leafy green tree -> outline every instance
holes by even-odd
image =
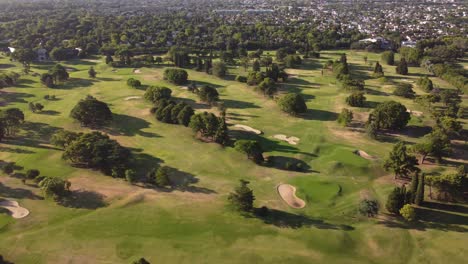
[[[24,114],[20,109],[16,108],[9,108],[5,110],[0,110],[0,123],[2,124],[4,137],[5,136],[14,136],[19,130],[24,122]]]
[[[295,68],[302,64],[302,60],[300,56],[296,55],[287,55],[284,61],[286,67],[289,68]]]
[[[446,106],[455,105],[459,105],[462,101],[461,97],[460,96],[456,90],[444,89],[446,90],[443,90],[439,93],[441,101]]]
[[[177,116],[178,123],[187,127],[189,125],[191,118],[194,114],[194,112],[193,108],[189,106],[185,106],[179,113]]]
[[[444,116],[437,120],[437,128],[439,129],[445,134],[450,137],[453,136],[459,136],[461,133],[463,129],[462,123],[461,122],[456,120],[455,118],[447,116]]]
[[[415,96],[415,91],[414,93],[412,84],[408,83],[401,83],[397,84],[396,88],[393,93],[394,95],[403,97],[408,98],[414,98]]]
[[[403,58],[402,57],[398,64],[396,68],[396,73],[402,75],[408,75],[408,66],[406,60]]]
[[[27,48],[18,48],[13,52],[11,56],[22,64],[24,69],[24,71],[27,75],[29,73],[30,65],[36,58],[37,56],[35,52],[31,49]]]
[[[440,162],[444,156],[446,156],[450,153],[452,148],[450,140],[446,133],[440,129],[434,129],[430,134],[425,135],[422,142],[414,145],[412,149],[413,152],[421,155],[421,163],[423,163],[428,155],[436,158]]]
[[[155,178],[154,181],[156,185],[160,187],[164,187],[170,185],[169,172],[169,168],[165,166],[162,166],[158,168],[155,174]]]
[[[49,70],[49,74],[53,77],[54,81],[55,86],[56,85],[65,81],[69,79],[69,75],[65,67],[64,67],[60,64],[56,64]]]
[[[399,211],[400,214],[406,221],[411,222],[415,220],[416,220],[416,213],[413,207],[409,204],[405,204]]]
[[[125,179],[130,183],[134,183],[136,180],[136,173],[135,171],[131,169],[127,169],[126,171],[125,169]]]
[[[353,112],[345,108],[344,107],[338,117],[337,122],[343,125],[343,126],[347,126],[352,122],[353,118]]]
[[[404,203],[406,191],[404,188],[396,187],[394,189],[388,196],[386,204],[386,208],[390,213],[394,214],[398,214],[400,213],[400,209],[404,206]]]
[[[189,126],[195,133],[199,134],[202,138],[216,142],[222,144],[226,143],[227,132],[227,128],[224,119],[216,116],[212,113],[205,112],[199,113],[192,116],[190,120]]]
[[[51,74],[47,73],[43,73],[40,79],[42,84],[49,88],[53,88],[55,86],[54,82],[54,78]]]
[[[215,102],[219,101],[219,94],[215,87],[205,85],[203,86],[202,86],[198,94],[199,97],[201,101],[209,103],[210,105],[215,103]]]
[[[383,68],[380,64],[379,62],[376,62],[374,69],[373,77],[378,78],[384,76]]]
[[[247,154],[247,157],[253,161],[258,164],[261,164],[264,160],[263,154],[263,150],[259,142],[254,140],[237,140],[234,145],[234,148],[238,151]]]
[[[253,63],[252,67],[252,71],[255,72],[260,72],[261,68],[260,67],[260,62],[257,60],[256,59]]]
[[[172,90],[166,87],[158,86],[151,86],[147,88],[145,93],[144,96],[145,99],[154,103],[162,99],[169,99],[171,98]]]
[[[80,137],[83,134],[81,133],[77,133],[64,130],[61,130],[52,135],[51,142],[51,144],[64,148],[68,146],[73,141]]]
[[[34,106],[34,108],[37,109],[35,110],[40,112],[45,108],[43,107],[45,106],[40,103],[36,103]]]
[[[97,73],[94,68],[95,67],[90,67],[90,69],[88,71],[88,76],[91,78],[96,78],[97,74]]]
[[[378,203],[376,200],[368,199],[364,199],[360,201],[359,205],[359,209],[358,209],[360,214],[369,217],[373,217],[377,215],[378,213],[379,208]]]
[[[107,65],[108,65],[114,61],[111,55],[107,54],[109,55],[106,55],[105,62]]]
[[[81,125],[87,127],[100,127],[108,124],[112,119],[112,113],[108,106],[105,102],[100,101],[93,97],[88,95],[85,99],[80,100],[76,106],[71,110],[70,116],[74,119],[80,122]]]
[[[212,73],[212,74],[220,78],[224,78],[227,74],[227,67],[224,62],[215,62],[214,64],[213,62]]]
[[[39,176],[40,175],[40,171],[36,169],[31,169],[26,172],[25,177],[28,179],[33,180]]]
[[[163,76],[164,79],[167,80],[172,83],[178,85],[182,85],[186,83],[187,83],[188,77],[188,72],[182,69],[172,68],[168,68],[166,69],[165,70]]]
[[[266,96],[272,97],[277,91],[277,88],[275,83],[273,79],[267,77],[258,85],[257,90],[258,90],[264,94]]]
[[[282,97],[278,100],[278,104],[281,110],[289,114],[293,115],[297,115],[301,113],[305,113],[307,110],[307,106],[303,97],[299,94],[293,93],[289,93]]]
[[[366,97],[365,97],[363,92],[354,92],[346,98],[346,103],[351,106],[356,107],[364,107],[366,102]]]
[[[6,162],[8,163],[4,163],[2,167],[2,172],[8,175],[13,173],[15,169],[15,163],[13,162]]]
[[[248,213],[253,211],[253,203],[255,199],[254,195],[252,190],[248,187],[249,181],[244,180],[240,180],[240,186],[236,187],[234,191],[235,192],[230,193],[228,197],[228,201],[238,210],[242,212],[246,212]]]
[[[142,84],[141,83],[139,80],[133,78],[129,78],[126,83],[127,83],[127,85],[133,88],[137,88],[141,87]]]
[[[419,175],[418,176],[418,183],[414,198],[414,203],[417,205],[421,205],[424,200],[424,195],[425,181],[425,177],[424,173]]]
[[[433,82],[427,77],[429,76],[425,76],[418,79],[417,84],[419,86],[426,92],[428,92],[428,93],[432,91],[434,87],[433,86]]]
[[[440,194],[446,200],[452,199],[460,196],[463,200],[464,192],[466,192],[468,181],[466,174],[465,169],[457,171],[456,173],[445,174],[438,176],[425,176],[425,182],[429,187],[429,195],[432,199],[432,186],[438,189]]]
[[[394,146],[392,150],[389,154],[389,156],[384,162],[383,166],[386,171],[391,171],[395,174],[395,178],[398,177],[407,177],[411,173],[420,172],[419,168],[417,167],[418,163],[416,157],[409,155],[406,146],[403,142],[399,142]]]
[[[50,197],[54,199],[54,200],[58,200],[68,195],[70,191],[70,189],[71,183],[68,181],[58,177],[44,177],[39,183],[39,187],[43,192],[46,197]]]
[[[398,102],[392,101],[387,101],[378,105],[369,116],[369,123],[373,122],[375,125],[377,130],[382,129],[392,129],[399,130],[404,128],[407,124],[410,119],[410,115],[407,111],[405,106]]]

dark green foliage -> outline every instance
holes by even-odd
[[[141,83],[139,80],[133,78],[129,78],[127,81],[127,85],[133,88],[136,88],[141,87],[142,84]]]
[[[69,79],[69,75],[66,69],[66,68],[59,64],[56,64],[50,69],[48,73],[53,77],[54,83],[56,85]]]
[[[64,148],[68,146],[71,142],[75,140],[83,134],[81,133],[77,133],[64,130],[60,130],[60,131],[54,134],[51,139],[51,144]]]
[[[425,180],[425,176],[424,174],[420,174],[418,178],[418,185],[415,194],[414,199],[414,203],[417,205],[421,205],[424,200],[424,194]]]
[[[352,122],[353,116],[353,112],[345,108],[344,107],[338,117],[337,122],[343,125],[343,126],[347,126]]]
[[[224,78],[227,74],[227,68],[224,62],[215,62],[214,64],[213,62],[212,73],[213,75],[218,77],[220,78]]]
[[[261,164],[264,160],[263,154],[263,150],[259,142],[254,140],[237,140],[234,145],[234,148],[238,151],[247,154],[247,157],[253,161],[258,164]]]
[[[411,177],[410,193],[412,194],[412,195],[409,202],[414,203],[415,201],[417,191],[418,187],[419,178],[419,174],[416,174]]]
[[[21,127],[24,122],[24,114],[20,109],[16,108],[9,108],[5,110],[0,110],[0,122],[1,126],[0,127],[2,130],[1,135],[2,133],[2,137],[7,136],[14,136],[18,131]]]
[[[45,86],[49,88],[53,88],[55,86],[54,82],[54,78],[51,74],[47,73],[42,73],[40,79],[41,83],[45,85]]]
[[[154,182],[157,186],[162,187],[164,187],[170,185],[169,174],[169,168],[165,166],[162,166],[158,168],[155,174]]]
[[[169,99],[171,98],[172,90],[166,87],[158,86],[151,86],[146,89],[144,96],[145,99],[154,103],[162,99]]]
[[[394,95],[403,97],[408,98],[414,98],[415,96],[415,92],[413,91],[412,84],[408,83],[398,83],[393,93]]]
[[[66,196],[70,193],[70,189],[71,183],[68,181],[58,177],[44,177],[38,184],[41,189],[46,197],[50,197],[57,201],[58,200]]]
[[[434,87],[432,81],[426,76],[425,77],[421,77],[419,80],[418,78],[417,85],[420,86],[425,92],[429,92],[428,93],[432,91]]]
[[[136,173],[135,171],[131,169],[127,169],[126,171],[125,169],[125,178],[129,183],[133,183],[137,180]]]
[[[366,102],[366,98],[362,92],[354,92],[346,98],[346,103],[351,106],[356,107],[364,107]]]
[[[40,175],[40,171],[36,169],[31,169],[27,171],[25,175],[26,178],[29,179],[33,180]]]
[[[259,72],[260,70],[260,62],[257,60],[255,60],[252,65],[252,71],[255,72]]]
[[[236,76],[235,80],[242,83],[246,83],[247,81],[247,77],[239,75],[237,76]]]
[[[204,86],[202,86],[198,94],[199,97],[201,101],[206,102],[210,104],[212,104],[216,103],[219,99],[219,94],[216,88],[206,85]]]
[[[4,163],[1,169],[2,169],[2,172],[6,174],[12,174],[14,171],[15,167],[15,163],[13,162],[6,162],[8,163]]]
[[[90,69],[88,71],[88,76],[91,78],[96,78],[97,74],[97,73],[94,68],[95,67],[90,67]]]
[[[380,64],[379,62],[376,62],[374,69],[373,76],[377,78],[384,76],[383,68]]]
[[[382,53],[381,57],[381,61],[387,64],[388,65],[394,65],[395,61],[394,56],[395,55],[393,51],[386,51]]]
[[[300,94],[290,93],[278,99],[278,104],[281,110],[287,113],[292,115],[296,115],[301,113],[305,113],[307,111],[307,107],[304,99]]]
[[[407,111],[406,107],[400,103],[395,101],[387,101],[378,105],[369,116],[369,123],[374,123],[377,130],[382,129],[392,129],[399,130],[404,128],[407,124],[410,119],[410,115]]]
[[[227,142],[227,129],[224,118],[217,117],[213,113],[203,112],[204,113],[199,113],[192,116],[190,120],[189,126],[194,132],[199,134],[202,138],[206,140],[210,140],[223,145]]]
[[[402,75],[408,75],[408,66],[406,61],[403,57],[398,64],[396,68],[396,73]]]
[[[63,155],[63,158],[72,162],[76,166],[78,166],[95,169],[99,170],[108,175],[110,175],[112,171],[117,171],[119,177],[123,177],[131,156],[130,151],[126,148],[122,147],[117,141],[110,139],[107,135],[97,132],[91,132],[93,133],[82,134],[65,146],[65,151]]]
[[[113,62],[114,61],[111,55],[107,54],[109,55],[106,55],[105,63],[108,65],[109,64]]]
[[[164,79],[167,80],[172,83],[178,85],[182,85],[188,82],[188,72],[182,69],[173,68],[169,68],[164,70]]]
[[[390,153],[388,158],[384,162],[383,166],[386,171],[392,171],[396,177],[402,177],[400,176],[406,177],[410,175],[410,173],[414,173],[420,171],[418,167],[417,168],[418,163],[416,157],[409,155],[406,146],[403,142],[400,142],[395,145]]]
[[[9,72],[3,73],[5,72],[0,72],[0,89],[3,88],[12,86],[16,85],[18,81],[20,76],[18,73],[13,72]]]
[[[234,191],[235,192],[230,193],[228,197],[228,201],[238,210],[242,212],[246,212],[249,213],[253,211],[253,203],[255,199],[253,192],[248,186],[249,182],[244,180],[240,180],[240,186],[236,187]]]
[[[301,65],[302,64],[302,60],[300,56],[298,55],[287,55],[285,59],[284,60],[285,66],[288,68],[295,68]]]
[[[187,127],[189,125],[191,118],[194,114],[194,109],[189,106],[185,106],[179,113],[177,116],[178,123]]]
[[[256,85],[257,85],[264,80],[266,76],[264,73],[257,71],[252,71],[248,73],[247,80],[247,84],[251,86]]]
[[[277,92],[277,88],[275,83],[273,79],[267,77],[257,86],[257,90],[266,96],[271,97]]]
[[[76,106],[71,110],[70,117],[80,122],[81,125],[87,127],[101,127],[108,124],[112,119],[112,113],[108,106],[105,102],[100,101],[93,97],[88,95],[85,99],[80,100]]]
[[[152,264],[149,262],[144,258],[140,258],[140,259],[133,262],[132,264]]]
[[[400,209],[404,206],[406,191],[404,187],[400,188],[401,187],[395,187],[394,189],[388,196],[386,204],[386,208],[390,213],[398,215],[400,213]]]
[[[433,187],[437,188],[440,194],[437,199],[454,200],[459,197],[464,200],[465,198],[468,184],[468,180],[466,176],[466,172],[462,166],[463,169],[459,169],[456,173],[444,174],[443,175],[427,176],[425,178],[425,183],[430,187],[429,191]],[[432,199],[432,194],[430,191],[429,195]]]
[[[364,216],[371,217],[377,216],[379,208],[377,200],[369,199],[364,199],[360,201],[359,206],[359,213]]]

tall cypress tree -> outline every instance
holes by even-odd
[[[418,183],[419,173],[414,175],[413,175],[411,183],[411,203],[414,203],[415,201],[417,191],[418,187]]]
[[[424,200],[424,184],[425,186],[424,179],[425,175],[424,174],[420,174],[422,175],[419,175],[418,185],[415,197],[415,201],[413,202],[417,205],[420,205]]]

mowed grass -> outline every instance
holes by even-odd
[[[18,178],[0,176],[0,196],[13,197],[32,212],[26,219],[14,220],[0,213],[0,254],[17,263],[129,263],[134,259],[145,256],[150,262],[173,263],[404,263],[439,262],[445,259],[457,264],[467,257],[463,247],[466,242],[466,214],[444,212],[439,223],[424,222],[423,229],[404,225],[385,216],[375,220],[357,218],[357,206],[363,190],[369,192],[382,202],[394,184],[380,179],[387,174],[381,169],[380,163],[392,146],[391,142],[370,141],[361,133],[342,128],[335,121],[347,94],[339,88],[330,73],[321,74],[321,66],[326,60],[338,58],[340,52],[324,52],[320,60],[306,60],[302,68],[288,70],[291,79],[280,88],[281,92],[298,92],[304,95],[310,110],[302,117],[291,117],[281,112],[274,101],[262,96],[246,85],[189,70],[189,79],[200,85],[209,84],[217,87],[227,108],[229,124],[244,124],[263,131],[264,135],[258,136],[239,131],[232,131],[232,137],[258,139],[266,151],[265,155],[280,161],[303,161],[309,167],[306,173],[283,171],[281,162],[276,167],[263,167],[255,165],[230,147],[199,142],[188,128],[157,122],[149,112],[150,104],[141,99],[124,100],[132,96],[143,96],[144,90],[128,88],[124,82],[130,77],[138,78],[145,85],[162,85],[172,88],[174,99],[186,101],[199,111],[218,111],[198,101],[196,95],[162,80],[163,66],[141,69],[141,73],[134,73],[132,69],[113,69],[102,63],[100,58],[63,63],[70,71],[71,80],[56,89],[48,89],[39,84],[38,77],[23,76],[19,87],[0,90],[2,108],[19,107],[25,111],[27,124],[19,137],[1,144],[0,161],[15,161],[26,170],[35,167],[45,175],[69,178],[75,187],[100,194],[106,205],[95,209],[64,207],[43,199],[35,186],[23,185]],[[74,105],[88,94],[107,102],[114,114],[114,123],[105,131],[123,145],[132,149],[138,164],[137,172],[142,175],[150,168],[163,164],[175,169],[180,177],[195,177],[197,181],[191,190],[170,192],[129,186],[126,182],[108,177],[94,171],[74,168],[61,158],[62,151],[47,144],[51,134],[59,129],[87,132],[67,116]],[[389,81],[383,84],[369,77],[372,69],[361,59],[365,54],[373,61],[378,60],[379,54],[348,52],[348,60],[354,73],[367,77],[366,84],[369,89],[382,92],[367,96],[370,101],[380,102],[391,99],[400,101],[413,110],[421,110],[415,103],[391,95],[394,80],[399,82],[392,66],[383,66]],[[242,217],[226,208],[226,197],[238,183],[239,178],[249,180],[256,196],[255,205],[274,209],[275,220]],[[290,209],[277,195],[276,186],[281,183],[289,183],[297,187],[299,196],[307,202],[305,209]],[[31,113],[27,108],[27,102],[42,102],[47,112],[43,114]],[[291,145],[273,138],[277,133],[300,138],[299,145]],[[375,161],[368,161],[352,153],[359,148],[379,158]],[[416,126],[426,126],[432,124],[429,117],[410,120]],[[99,74],[96,80],[89,79],[86,72],[93,65]],[[33,65],[33,71],[40,74],[52,65]],[[232,67],[228,80],[236,74],[245,74],[243,68]],[[47,95],[57,95],[57,101],[47,101],[42,98]],[[432,78],[439,86],[450,88],[444,81]],[[411,68],[410,73],[425,73],[421,68]],[[420,76],[415,74],[404,78],[413,82]],[[365,115],[372,109],[352,109]],[[419,138],[400,136],[405,140],[415,142]],[[12,64],[3,58],[0,63]],[[19,70],[18,65],[9,69]]]

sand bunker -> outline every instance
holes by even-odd
[[[286,136],[286,135],[279,134],[272,136],[276,139],[280,139],[279,140],[285,141],[290,144],[293,145],[297,145],[299,140],[300,140],[299,138],[291,136],[291,137]]]
[[[415,111],[413,110],[407,109],[407,112],[415,116],[419,117],[423,116],[423,112],[419,111]]]
[[[18,219],[26,217],[28,214],[29,216],[29,210],[20,206],[18,202],[9,200],[0,200],[0,207],[2,207],[10,211],[12,217]]]
[[[124,99],[125,101],[132,100],[141,99],[143,97],[139,96],[129,96],[131,97],[127,97]]]
[[[364,151],[360,150],[356,150],[354,153],[359,156],[360,156],[365,159],[372,160],[376,159],[376,157],[370,155]]]
[[[133,73],[140,74],[141,72],[141,70],[139,69],[135,69],[134,68]]]
[[[258,130],[248,126],[244,125],[237,124],[233,126],[236,127],[248,132],[251,132],[255,134],[259,135],[263,133],[261,130]]]
[[[279,194],[284,201],[290,206],[294,208],[304,208],[306,204],[305,201],[304,201],[296,196],[296,189],[294,186],[287,184],[280,184],[277,188]]]

